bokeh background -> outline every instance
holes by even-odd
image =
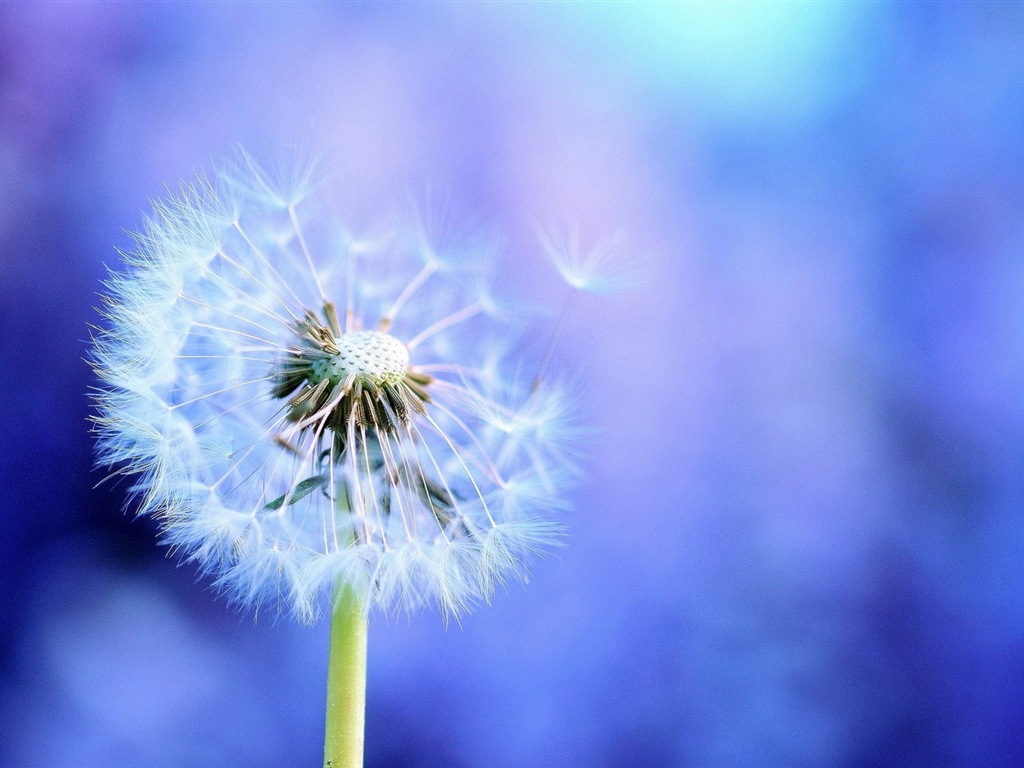
[[[507,243],[506,261],[545,300],[560,301],[556,275],[535,254],[534,222],[573,226],[591,243],[619,232],[645,286],[625,295],[577,300],[561,342],[561,364],[585,383],[584,418],[595,426],[566,549],[534,566],[531,581],[446,629],[436,614],[376,619],[370,631],[367,767],[642,766],[844,768],[1024,765],[1024,5],[1013,3],[394,3],[142,4],[81,2],[0,4],[0,766],[317,766],[321,756],[327,629],[234,610],[156,544],[153,526],[124,512],[124,487],[97,484],[86,421],[91,373],[83,360],[105,265],[115,266],[150,201],[233,149],[307,141],[328,153],[353,189],[446,190]]]

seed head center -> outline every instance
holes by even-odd
[[[333,340],[339,352],[312,361],[310,381],[314,385],[328,378],[333,386],[352,375],[366,383],[377,386],[399,383],[406,374],[409,364],[409,352],[405,345],[393,336],[375,331],[361,331],[341,335]]]

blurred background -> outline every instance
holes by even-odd
[[[86,421],[91,373],[83,360],[102,278],[154,199],[234,149],[303,141],[324,150],[355,189],[448,190],[506,243],[507,264],[555,304],[565,295],[553,271],[536,258],[535,221],[576,227],[590,243],[621,231],[646,285],[630,294],[577,300],[562,342],[563,365],[586,383],[585,420],[599,428],[587,446],[589,478],[577,495],[567,548],[535,565],[531,581],[446,629],[437,614],[375,618],[370,631],[367,768],[521,766],[753,768],[1024,766],[1024,6],[1011,3],[447,3],[306,3],[253,4],[6,3],[0,6],[0,668],[0,766],[317,766],[321,758],[327,629],[235,610],[156,544],[155,527],[124,512],[124,487],[98,483]]]

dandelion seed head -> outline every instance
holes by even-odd
[[[435,604],[449,617],[490,599],[496,588],[525,577],[529,559],[557,543],[557,528],[546,515],[565,506],[565,492],[574,474],[570,448],[575,436],[565,394],[552,382],[524,377],[513,334],[527,326],[521,304],[501,298],[490,282],[492,242],[470,238],[433,242],[423,228],[408,233],[384,216],[379,231],[354,229],[332,213],[314,166],[284,163],[268,172],[246,153],[155,205],[126,260],[127,271],[110,274],[103,303],[105,327],[94,340],[92,361],[101,383],[94,397],[99,461],[130,479],[140,513],[158,519],[165,542],[208,574],[234,601],[246,605],[275,604],[309,621],[328,605],[332,587],[345,582],[364,592],[369,604],[389,611]]]

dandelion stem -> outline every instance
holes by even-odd
[[[324,762],[324,768],[361,768],[363,764],[367,634],[367,616],[363,602],[354,587],[340,582],[335,591],[331,624],[328,670]]]

